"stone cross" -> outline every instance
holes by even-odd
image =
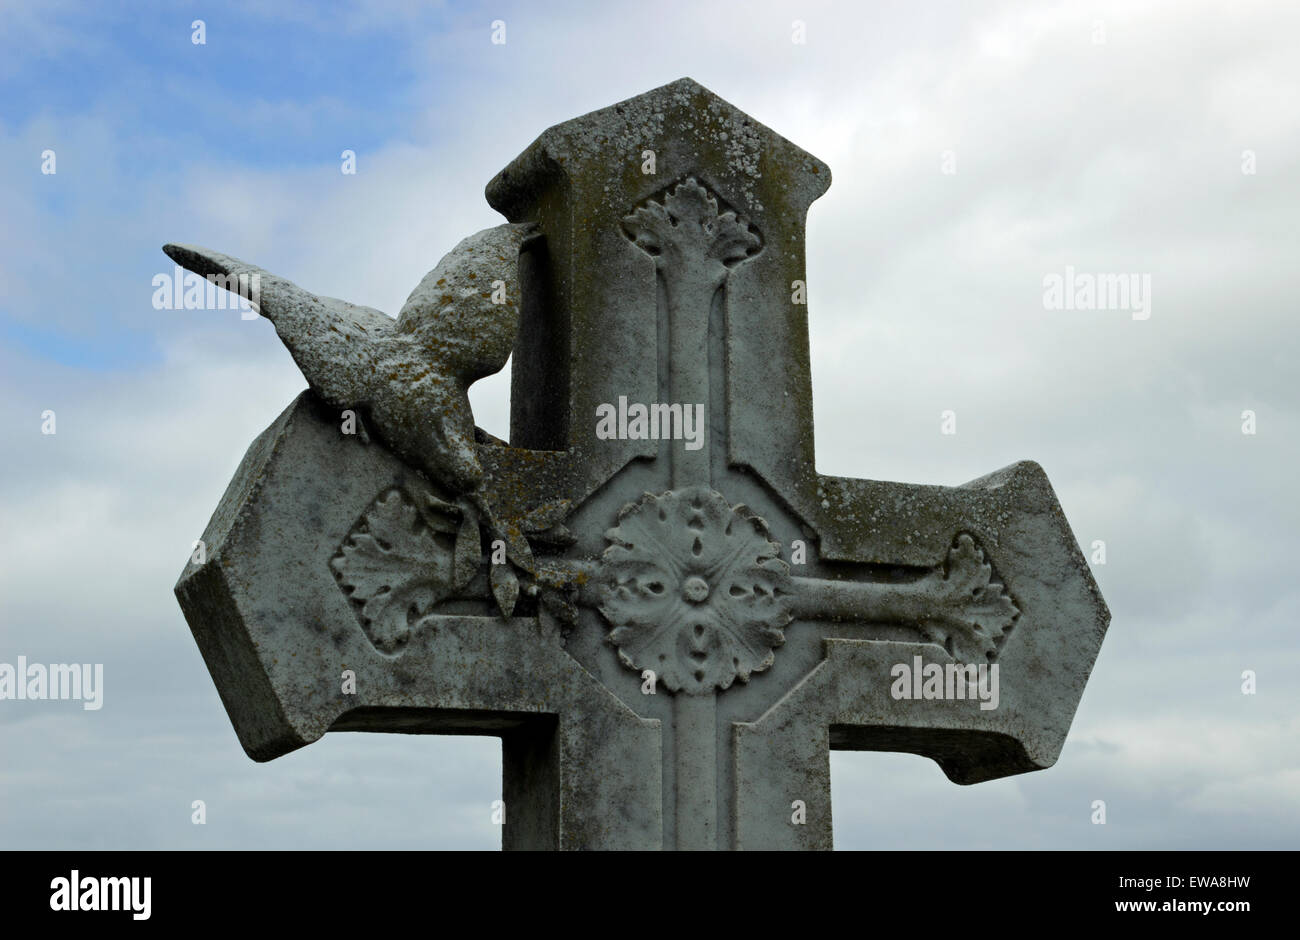
[[[341,434],[339,410],[306,391],[252,445],[204,535],[206,561],[188,564],[175,590],[244,748],[255,760],[270,760],[335,730],[494,735],[503,741],[504,848],[831,849],[830,749],[904,751],[929,756],[958,784],[1051,767],[1058,757],[1110,617],[1042,469],[1025,461],[954,488],[824,476],[815,471],[804,259],[805,212],[831,183],[828,167],[688,78],[549,129],[487,186],[488,202],[513,223],[531,223],[510,295],[518,298],[509,445],[479,433],[481,512],[373,436]]]

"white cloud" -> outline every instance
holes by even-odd
[[[15,319],[95,339],[107,309],[157,349],[145,366],[92,371],[54,365],[28,349],[2,351],[8,459],[0,469],[0,517],[10,538],[0,548],[0,654],[106,658],[108,706],[96,717],[0,707],[7,749],[24,757],[0,770],[0,829],[9,845],[85,845],[111,816],[138,822],[109,845],[491,845],[500,838],[478,815],[500,789],[496,742],[338,734],[270,765],[254,765],[240,752],[170,592],[174,580],[247,445],[305,384],[267,323],[224,314],[146,308],[151,274],[171,269],[160,243],[190,240],[246,258],[315,291],[396,312],[412,287],[464,235],[501,221],[483,202],[483,185],[547,126],[688,73],[832,165],[836,183],[809,216],[809,310],[820,470],[856,476],[957,484],[1024,457],[1045,465],[1080,541],[1107,540],[1109,564],[1096,572],[1116,617],[1060,763],[1045,773],[959,789],[930,762],[911,756],[834,754],[837,833],[842,847],[1272,844],[1298,834],[1295,638],[1300,601],[1290,563],[1300,508],[1292,496],[1299,424],[1291,231],[1300,190],[1285,170],[1300,158],[1300,117],[1276,105],[1300,85],[1289,37],[1297,12],[1265,3],[1203,10],[1164,2],[1090,5],[799,5],[810,45],[792,45],[788,4],[750,4],[744,18],[709,9],[573,8],[574,16],[507,6],[508,46],[490,47],[485,17],[448,12],[453,28],[435,36],[413,31],[404,64],[426,109],[410,116],[402,139],[359,152],[356,177],[341,175],[334,151],[307,168],[261,169],[174,140],[176,166],[148,181],[134,181],[111,115],[42,117],[0,131],[5,166],[32,167],[33,181],[0,191],[0,302]],[[1064,267],[1153,273],[1153,318],[1044,311],[1041,278]],[[358,104],[263,99],[253,117],[307,128]],[[69,217],[48,213],[32,154],[60,140],[60,185],[78,207]],[[509,377],[497,376],[473,390],[478,423],[505,435]],[[1103,835],[1088,823],[1090,800],[1108,798],[1115,821]],[[190,799],[209,798],[212,823],[202,834],[188,824]],[[42,440],[36,415],[58,409],[59,435]],[[324,29],[314,8],[296,5],[280,15]],[[939,410],[958,410],[957,438],[938,434]],[[1260,695],[1241,696],[1238,675],[1258,668]],[[1239,173],[1243,148],[1259,150],[1259,176]],[[1241,409],[1259,410],[1259,434],[1240,435]],[[354,9],[333,25],[354,36],[367,30]],[[68,48],[91,39],[56,30],[48,41]],[[940,174],[940,154],[955,150],[957,175]],[[1093,20],[1106,22],[1106,45],[1091,43]],[[699,27],[723,17],[726,32]]]

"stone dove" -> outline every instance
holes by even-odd
[[[314,392],[332,408],[353,410],[384,444],[431,479],[463,496],[461,511],[481,518],[490,531],[505,539],[512,561],[531,572],[533,559],[517,533],[502,532],[480,491],[483,474],[476,447],[476,430],[467,394],[468,385],[503,368],[513,349],[519,318],[518,258],[524,242],[537,235],[535,223],[501,225],[465,238],[418,283],[395,320],[375,309],[313,294],[281,277],[227,255],[190,245],[168,244],[162,250],[178,264],[206,278],[222,275],[225,284],[243,275],[258,286],[257,311],[271,321]]]

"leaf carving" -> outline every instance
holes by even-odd
[[[927,638],[943,646],[959,662],[985,662],[995,656],[1001,639],[1020,612],[1001,584],[992,580],[993,570],[972,536],[961,532],[948,553],[944,566],[928,574],[920,583],[925,591],[930,613],[920,625]]]
[[[367,636],[380,651],[394,653],[408,641],[412,624],[453,590],[452,551],[437,539],[426,518],[404,491],[394,488],[380,495],[352,529],[329,564],[338,582],[352,602]]]
[[[482,558],[482,547],[477,512],[467,505],[462,508],[462,518],[456,534],[454,545],[452,582],[456,589],[460,589],[469,583],[477,572]]]
[[[624,232],[641,249],[654,257],[671,250],[682,256],[709,258],[730,267],[757,253],[763,245],[757,230],[731,210],[720,211],[718,198],[693,178],[689,178],[662,192],[661,202],[652,197],[622,219]]]
[[[531,534],[546,531],[559,525],[572,508],[572,502],[567,499],[558,499],[538,506],[526,513],[519,523],[520,528],[526,533]]]
[[[765,522],[743,505],[732,507],[720,494],[704,486],[649,495],[621,509],[616,527],[607,531],[600,576],[604,589],[600,612],[612,627],[607,639],[618,649],[620,660],[632,670],[654,669],[668,690],[710,695],[773,665],[775,648],[785,643],[783,628],[792,620],[789,598],[793,589],[787,564],[778,557],[779,546],[771,539]]]
[[[518,578],[509,564],[497,564],[491,566],[490,583],[493,596],[497,603],[503,617],[510,618],[519,594],[519,583]]]

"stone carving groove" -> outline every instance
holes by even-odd
[[[734,268],[761,252],[764,241],[756,228],[727,207],[725,202],[691,176],[642,202],[620,221],[623,233],[652,258],[665,300],[666,323],[661,325],[661,343],[666,354],[668,400],[683,405],[709,401],[709,323],[713,300]],[[701,449],[673,451],[670,458],[672,484],[676,489],[709,480],[709,459],[707,445]]]

